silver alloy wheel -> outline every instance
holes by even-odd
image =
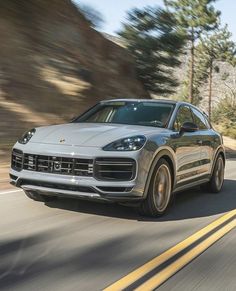
[[[222,157],[219,157],[216,164],[215,179],[215,183],[218,190],[221,189],[224,179],[224,163]]]
[[[154,201],[156,208],[159,212],[163,212],[167,207],[170,199],[171,191],[171,176],[170,171],[167,165],[163,164],[158,168],[158,169],[155,176],[153,186]]]

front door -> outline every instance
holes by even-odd
[[[183,182],[187,182],[195,178],[199,177],[201,170],[200,160],[201,154],[201,142],[198,130],[197,132],[186,132],[177,137],[172,140],[174,146],[173,147],[176,153],[177,178],[177,185]],[[186,105],[182,105],[178,110],[174,124],[174,131],[179,132],[182,125],[186,122],[190,122],[194,123],[193,116],[190,107]]]

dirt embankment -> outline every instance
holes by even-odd
[[[0,143],[0,162],[3,158],[3,153],[15,139],[27,129],[40,125],[51,124],[65,121],[78,114],[101,99],[114,98],[130,98],[149,97],[137,79],[132,58],[125,49],[106,39],[99,33],[91,28],[88,23],[71,1],[67,0],[42,0],[38,1],[32,0],[0,1]]]

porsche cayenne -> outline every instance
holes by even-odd
[[[71,122],[66,124],[35,128],[28,131],[18,140],[13,149],[10,176],[12,184],[23,189],[27,196],[38,201],[48,201],[60,196],[92,200],[100,200],[121,203],[133,203],[138,205],[142,214],[155,217],[161,215],[166,211],[174,193],[199,185],[211,192],[220,192],[224,179],[225,153],[221,135],[213,129],[206,115],[196,107],[188,103],[165,100],[146,100],[118,99],[101,102]]]

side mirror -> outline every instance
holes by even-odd
[[[181,135],[186,132],[195,132],[199,130],[198,126],[195,124],[191,122],[186,122],[181,126],[180,131],[179,135],[180,134]]]

